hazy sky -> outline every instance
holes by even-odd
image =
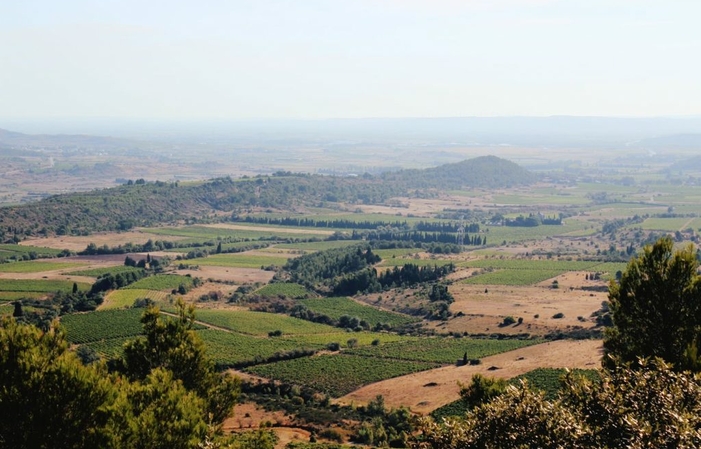
[[[556,115],[658,116],[656,115],[701,115],[701,3],[697,0],[263,0],[240,1],[234,0],[8,0],[0,2],[0,118],[123,117],[194,119],[223,118],[438,117],[443,116]]]

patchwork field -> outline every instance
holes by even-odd
[[[402,405],[408,406],[413,412],[425,414],[437,408],[459,399],[459,388],[457,382],[466,382],[475,374],[504,378],[511,378],[541,367],[556,368],[579,368],[594,369],[599,367],[602,354],[601,342],[596,340],[570,341],[563,340],[539,344],[484,358],[480,365],[464,366],[447,366],[374,383],[358,389],[338,399],[339,404],[360,404],[367,403],[378,395],[383,395],[386,406],[395,407]]]

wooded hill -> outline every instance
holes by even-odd
[[[535,176],[515,163],[492,156],[487,156],[423,170],[406,170],[377,177],[366,175],[359,177],[336,177],[299,174],[295,175],[285,174],[236,180],[221,178],[202,183],[186,184],[160,182],[150,183],[138,182],[113,188],[54,196],[32,204],[0,208],[0,242],[32,235],[66,235],[87,234],[99,231],[127,230],[136,226],[150,226],[199,219],[207,214],[233,212],[249,207],[267,207],[288,210],[301,205],[317,205],[327,202],[343,202],[353,204],[381,204],[393,197],[410,195],[431,196],[441,189],[457,189],[463,187],[504,187],[535,182]]]

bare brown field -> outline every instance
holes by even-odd
[[[57,280],[66,280],[76,282],[91,284],[95,282],[95,278],[84,276],[66,275],[62,272],[84,269],[82,266],[77,268],[73,268],[69,270],[57,270],[41,272],[27,273],[0,273],[0,279],[36,280],[38,279]]]
[[[221,283],[205,282],[205,283],[189,291],[183,296],[183,300],[187,302],[197,302],[202,295],[206,295],[212,292],[217,292],[224,298],[228,296],[239,287],[236,285],[223,284]],[[220,302],[199,302],[198,307],[213,307],[221,306]],[[223,298],[221,302],[226,302]]]
[[[199,277],[205,280],[208,279],[225,282],[233,282],[237,284],[254,283],[259,282],[266,283],[271,280],[275,273],[271,271],[266,271],[254,268],[241,268],[229,267],[207,266],[200,266],[199,269],[193,270],[188,269],[184,270],[178,270],[177,274],[185,275],[189,274],[194,277]]]
[[[561,287],[557,289],[550,288],[552,279],[535,286],[518,286],[453,284],[450,289],[456,300],[451,306],[452,314],[465,314],[434,325],[438,329],[444,332],[493,333],[515,334],[520,333],[529,333],[535,335],[541,335],[551,332],[579,327],[587,329],[595,326],[595,322],[590,315],[601,308],[601,303],[607,299],[607,293],[587,291],[578,288],[584,283],[584,273],[569,273],[556,277]],[[519,325],[502,326],[503,317],[523,318],[523,323]],[[552,316],[563,312],[564,317],[557,319]]]
[[[128,243],[141,244],[145,243],[150,239],[154,238],[154,234],[148,234],[138,231],[129,231],[131,232],[113,233],[102,233],[85,236],[62,236],[42,238],[33,238],[22,241],[19,245],[27,245],[60,249],[67,249],[73,251],[83,251],[90,243],[94,243],[98,246],[107,245],[111,247]],[[182,237],[169,236],[169,240],[177,240],[182,239]]]
[[[338,399],[337,402],[343,404],[365,404],[379,395],[383,395],[386,406],[392,407],[407,406],[415,413],[426,414],[442,406],[459,399],[459,388],[457,382],[468,382],[474,374],[508,379],[520,375],[537,368],[579,368],[594,369],[599,367],[602,354],[602,344],[600,340],[560,340],[532,346],[485,358],[480,365],[458,367],[454,366],[443,367],[386,380],[368,385]]]

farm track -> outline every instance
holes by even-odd
[[[602,345],[600,340],[560,340],[523,348],[492,356],[483,358],[480,365],[458,367],[453,365],[394,378],[367,385],[338,399],[338,404],[367,403],[378,395],[382,395],[388,407],[408,406],[414,413],[426,414],[437,408],[459,399],[459,390],[458,381],[465,383],[475,374],[501,378],[512,378],[537,368],[582,368],[591,369],[599,367],[602,353]]]

